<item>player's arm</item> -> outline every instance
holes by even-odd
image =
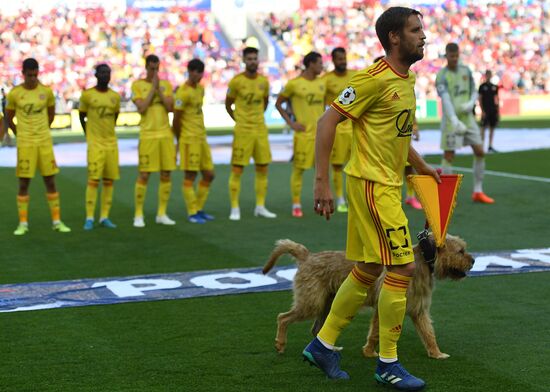
[[[315,174],[314,197],[314,208],[315,212],[329,220],[330,215],[334,213],[334,202],[330,186],[329,177],[330,157],[334,142],[336,128],[339,123],[347,118],[330,106],[317,122],[317,133],[315,143]]]
[[[54,106],[50,106],[47,108],[48,114],[48,119],[50,128],[54,120],[55,116],[55,104]]]
[[[427,163],[415,149],[411,146],[410,146],[407,160],[414,168],[418,174],[423,175],[429,175],[433,177],[438,183],[442,183],[438,172],[431,166],[427,164]]]
[[[79,118],[81,125],[83,129],[84,134],[86,134],[86,126],[87,120],[86,122],[87,112],[79,111]]]
[[[460,113],[465,114],[472,113],[474,107],[476,102],[478,99],[478,92],[476,88],[475,87],[475,83],[472,75],[470,71],[469,73],[469,82],[470,100],[464,103],[460,106],[459,111]]]
[[[182,124],[181,120],[183,112],[184,111],[180,110],[175,109],[173,113],[174,113],[173,120],[172,131],[178,141],[179,141],[180,136],[181,132],[181,128]]]
[[[154,84],[153,85],[153,86],[146,97],[144,99],[140,96],[136,96],[137,92],[138,92],[137,87],[136,89],[134,84],[132,87],[132,92],[134,96],[132,100],[136,106],[139,114],[144,114],[147,110],[151,104],[154,98],[154,96],[156,92],[156,88]]]
[[[412,135],[413,140],[418,141],[420,137],[418,123],[416,117],[416,115],[413,120]]]
[[[266,109],[267,109],[269,101],[269,96],[265,96],[264,99],[264,113]]]
[[[448,89],[448,85],[444,75],[438,74],[436,78],[436,88],[437,92],[441,99],[442,106],[442,110],[445,118],[447,118],[450,120],[453,131],[458,131],[463,132],[467,129],[465,125],[458,119],[457,114],[453,105]]]
[[[173,103],[174,103],[172,94],[171,90],[166,96],[159,87],[157,91],[165,109],[169,112],[173,111]]]
[[[292,129],[298,132],[305,131],[305,127],[301,124],[297,122],[293,121],[288,112],[283,108],[283,104],[290,106],[290,99],[280,94],[277,99],[275,106],[288,126]]]
[[[232,105],[234,104],[235,100],[235,98],[231,97],[228,95],[226,95],[225,102],[225,107],[227,112],[231,118],[235,121],[234,115],[234,111]]]
[[[15,110],[11,109],[6,109],[6,116],[9,128],[13,131],[14,135],[18,134],[17,133],[16,124],[15,126],[14,120],[15,114]]]

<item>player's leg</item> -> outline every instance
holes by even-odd
[[[31,178],[18,177],[20,178],[18,180],[19,186],[17,198],[17,205],[19,220],[18,226],[14,232],[14,235],[25,235],[28,231],[28,207],[30,198],[28,192],[30,184]]]
[[[488,204],[494,203],[494,199],[486,195],[483,191],[483,181],[485,169],[485,162],[483,144],[473,144],[472,149],[474,153],[473,170],[474,184],[472,198],[473,201]]]
[[[253,152],[253,156],[255,164],[255,184],[256,204],[254,212],[254,216],[259,216],[267,218],[276,218],[276,214],[270,211],[265,207],[268,185],[268,165],[271,161],[271,154],[267,132],[255,138]]]
[[[197,216],[197,197],[196,192],[194,187],[194,183],[197,176],[197,171],[185,170],[184,173],[184,178],[182,186],[182,192],[186,206],[188,217],[189,222],[194,223],[205,223],[203,219]],[[183,162],[183,155],[182,160]]]
[[[160,176],[160,180],[158,194],[158,206],[156,219],[156,223],[166,225],[174,225],[176,222],[168,217],[167,212],[167,206],[170,198],[172,185],[171,180],[171,172],[176,169],[176,152],[173,137],[170,136],[159,140]]]
[[[17,146],[17,158],[16,177],[18,177],[18,184],[19,186],[17,198],[17,204],[19,220],[18,226],[14,232],[14,235],[25,235],[28,231],[28,207],[30,198],[28,192],[31,180],[34,176],[38,159],[38,147],[23,147]]]
[[[443,174],[452,174],[453,170],[452,169],[452,163],[454,159],[455,154],[455,150],[445,150],[443,154],[442,163],[441,161],[441,166]]]
[[[144,207],[148,183],[151,172],[156,172],[160,170],[160,166],[158,154],[157,139],[140,139],[138,147],[139,160],[138,167],[138,176],[135,184],[134,193],[134,206],[135,206],[133,226],[140,228],[145,227],[144,216]]]
[[[228,184],[230,201],[231,209],[229,219],[235,221],[240,220],[240,214],[239,199],[241,187],[241,177],[244,170],[244,166],[232,164],[232,166]]]
[[[210,221],[215,219],[213,215],[209,214],[204,211],[204,207],[210,191],[211,184],[215,177],[214,168],[210,147],[205,139],[201,144],[200,166],[202,178],[198,185],[197,196],[197,212],[202,219],[206,221]]]
[[[114,181],[120,177],[118,161],[118,149],[105,151],[105,156],[102,175],[103,177],[103,185],[101,197],[100,224],[102,227],[111,228],[116,228],[116,225],[110,220],[109,215],[113,200],[114,188]]]
[[[46,188],[47,198],[53,226],[52,225],[53,230],[64,233],[72,231],[61,220],[60,197],[56,187],[55,176],[59,171],[56,163],[53,149],[53,145],[50,144],[39,147],[39,154],[38,167],[43,177]]]
[[[344,213],[348,211],[346,201],[344,195],[344,176],[343,169],[344,165],[349,159],[351,148],[351,144],[352,134],[350,133],[337,131],[333,147],[331,153],[332,175],[333,186],[336,200],[337,211]]]
[[[103,157],[103,151],[99,149],[88,146],[87,155],[87,171],[88,177],[85,197],[86,207],[86,217],[84,225],[84,230],[93,230],[95,211],[97,200],[98,189],[102,171]]]
[[[312,167],[314,160],[314,139],[295,135],[294,140],[294,154],[293,165],[290,184],[291,186],[292,208],[292,216],[300,218],[303,214],[301,203],[301,196],[303,181],[303,175],[304,171]]]
[[[489,144],[488,151],[494,153],[498,152],[495,150],[493,146],[494,136],[495,129],[498,122],[498,114],[494,112],[489,120]]]
[[[377,263],[370,263],[358,262],[338,290],[326,320],[317,336],[305,349],[303,354],[306,359],[320,368],[331,378],[348,378],[347,374],[339,369],[339,357],[335,355],[334,350],[336,342],[343,329],[349,324],[366,300],[368,290],[374,283],[382,271],[382,266]],[[364,248],[371,246],[372,239],[378,235],[371,217],[366,211],[368,211],[365,181],[357,178],[348,178],[347,186],[349,202],[348,226],[346,252],[346,257],[351,260],[365,260],[365,257],[370,257],[375,261],[380,260],[380,256],[365,255]]]
[[[400,203],[401,189],[397,187],[390,187],[374,184],[372,188],[367,187],[367,195],[370,211],[376,211],[375,216],[378,221],[378,226],[385,231],[379,239],[383,245],[382,256],[382,262],[386,265],[387,271],[380,292],[378,303],[380,350],[375,379],[379,382],[392,385],[398,389],[407,390],[419,390],[425,385],[424,381],[409,374],[398,362],[397,343],[400,337],[406,310],[407,299],[406,294],[415,269],[412,241],[408,228],[408,222]]]

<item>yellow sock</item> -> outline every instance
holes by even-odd
[[[292,202],[294,204],[301,204],[302,179],[304,170],[299,168],[293,167],[291,175],[291,179],[290,184],[291,188]]]
[[[397,358],[397,345],[401,332],[406,309],[406,293],[409,283],[412,278],[389,272],[385,277],[381,290],[378,303],[379,323],[380,345],[380,357],[390,359]]]
[[[60,203],[59,194],[60,193],[57,192],[53,193],[47,193],[48,204],[50,209],[52,221],[55,222],[59,222],[60,220]]]
[[[28,223],[28,206],[30,198],[29,195],[22,196],[18,195],[17,198],[17,205],[19,218],[19,222],[22,223]]]
[[[259,167],[256,167],[255,180],[256,205],[257,206],[265,206],[265,201],[267,192],[268,182],[268,170],[267,166],[263,166]]]
[[[197,196],[197,209],[198,211],[202,211],[204,209],[204,205],[207,199],[209,193],[210,187],[210,182],[202,180],[199,183],[198,187]]]
[[[183,180],[182,191],[187,210],[188,216],[195,215],[197,212],[197,199],[194,187],[194,180]]]
[[[100,221],[108,218],[112,204],[114,189],[113,180],[103,180],[103,187],[101,197],[101,204]]]
[[[333,168],[333,177],[332,177],[335,195],[336,198],[339,199],[343,198],[344,194],[343,185],[343,172],[341,168],[337,169]]]
[[[161,177],[159,185],[158,196],[158,205],[157,216],[161,216],[166,215],[167,205],[170,197],[171,191],[171,181],[169,177]]]
[[[341,332],[351,321],[359,309],[365,303],[368,288],[373,285],[377,278],[360,270],[358,267],[354,267],[339,289],[332,304],[330,312],[323,326],[319,332],[318,337],[323,341],[329,344],[334,345]]]
[[[135,212],[134,217],[143,217],[143,210],[147,188],[147,183],[139,178],[137,179],[135,186]]]
[[[239,208],[239,200],[241,184],[241,176],[244,169],[237,167],[233,167],[229,179],[229,191],[231,206],[231,208]]]
[[[94,219],[95,210],[97,198],[97,193],[99,182],[96,180],[89,179],[87,184],[86,193],[86,219]]]

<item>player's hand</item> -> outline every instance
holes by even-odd
[[[159,73],[155,72],[152,79],[153,88],[154,90],[158,90],[159,88],[159,79],[158,74]]]
[[[412,133],[412,139],[415,141],[419,141],[420,137],[419,129],[417,124],[415,123],[413,124]]]
[[[305,130],[305,126],[297,122],[293,122],[291,125],[291,127],[294,131],[299,132],[304,132]]]
[[[425,175],[429,175],[433,177],[436,181],[437,183],[441,183],[440,173],[441,172],[429,165],[426,164],[419,168],[415,168],[418,174]]]
[[[459,112],[462,114],[471,113],[474,107],[475,103],[475,102],[472,101],[468,101],[468,102],[461,104],[459,108]]]
[[[334,200],[331,192],[329,183],[327,178],[325,180],[317,178],[315,181],[314,190],[314,211],[321,216],[324,216],[329,221],[331,214],[333,214],[335,210],[334,205]]]
[[[467,126],[462,122],[455,117],[451,119],[451,124],[453,129],[456,133],[456,134],[460,135],[464,134],[467,130]]]

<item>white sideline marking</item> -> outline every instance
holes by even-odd
[[[539,182],[550,183],[550,178],[524,175],[517,174],[497,171],[485,170],[485,174],[501,177],[517,179],[524,180]],[[459,167],[453,167],[452,166],[453,170],[461,171],[469,173],[473,173],[473,169],[469,168]]]

